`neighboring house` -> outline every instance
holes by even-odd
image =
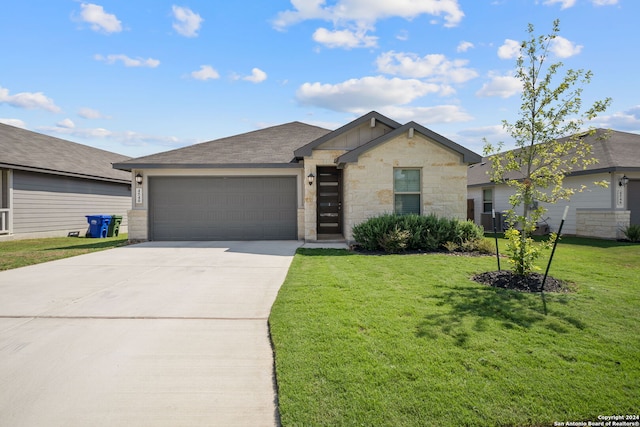
[[[70,232],[79,232],[83,237],[88,226],[86,215],[104,214],[109,215],[124,215],[121,232],[127,232],[126,211],[131,205],[131,187],[130,174],[112,169],[112,163],[125,161],[128,157],[0,123],[0,240],[8,240],[21,238],[65,236]]]
[[[465,219],[466,212],[466,178],[468,165],[481,160],[480,156],[414,122],[402,125],[376,112],[372,112],[334,131],[298,122],[286,124],[114,164],[115,168],[130,171],[138,181],[129,218],[129,238],[135,240],[241,240],[264,239],[339,240],[351,241],[353,226],[373,216],[389,212],[434,214]]]
[[[584,184],[586,189],[573,195],[569,201],[559,201],[556,205],[546,204],[548,210],[540,225],[543,230],[548,224],[550,231],[557,231],[566,205],[571,206],[563,229],[563,234],[610,239],[623,238],[622,230],[631,224],[640,224],[640,135],[610,130],[597,129],[595,134],[586,137],[592,146],[592,156],[599,161],[583,170],[576,170],[566,177],[564,187],[580,189]],[[477,223],[485,226],[486,230],[491,230],[491,215],[493,208],[499,217],[501,212],[510,208],[508,198],[514,191],[503,184],[497,185],[489,180],[487,173],[491,168],[491,162],[485,158],[480,163],[469,167],[468,180],[468,215]],[[594,185],[598,181],[607,181],[609,186],[604,188]],[[499,231],[502,231],[500,221],[497,220]]]

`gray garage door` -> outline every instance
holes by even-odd
[[[296,177],[149,177],[149,206],[150,238],[156,240],[285,240],[297,239],[297,220]]]

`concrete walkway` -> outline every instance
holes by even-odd
[[[0,273],[0,426],[278,426],[272,355],[267,324],[270,308],[285,277],[294,253],[302,242],[193,242],[185,243],[149,242],[13,270]]]

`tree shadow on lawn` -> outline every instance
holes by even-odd
[[[568,333],[574,329],[583,330],[587,327],[583,322],[558,309],[548,311],[548,315],[544,315],[544,305],[539,294],[527,294],[511,290],[489,287],[469,287],[460,286],[452,288],[447,287],[448,291],[438,295],[427,297],[438,300],[435,305],[444,309],[449,308],[447,312],[435,313],[426,315],[424,320],[417,325],[416,337],[427,337],[435,339],[441,333],[453,338],[456,345],[464,347],[474,331],[479,332],[485,331],[488,327],[487,322],[491,320],[496,321],[503,329],[514,329],[518,328],[529,329],[539,324],[557,333]],[[554,303],[568,306],[571,296],[556,294],[551,297]]]

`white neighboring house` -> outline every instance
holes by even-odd
[[[598,129],[594,135],[586,137],[593,147],[592,154],[599,162],[584,169],[575,171],[565,178],[565,187],[578,188],[586,184],[586,189],[573,195],[569,201],[560,201],[556,204],[549,204],[540,227],[541,232],[558,230],[565,207],[570,206],[569,212],[562,230],[563,234],[608,239],[617,239],[624,238],[622,230],[631,224],[640,224],[640,135],[612,130]],[[488,231],[492,231],[492,222],[491,213],[493,208],[498,216],[510,207],[508,199],[514,190],[503,184],[492,183],[487,174],[491,168],[491,163],[487,158],[483,158],[481,163],[470,166],[468,172],[468,218],[481,225]],[[609,187],[604,188],[594,185],[595,181],[608,181]],[[501,221],[498,219],[498,231],[503,231]],[[604,134],[610,135],[603,139]]]
[[[112,163],[130,159],[125,156],[0,123],[0,241],[29,238],[65,236],[70,232],[77,232],[83,237],[88,226],[86,215],[123,215],[120,233],[127,233],[126,213],[131,199],[131,177],[129,173],[112,169]]]

